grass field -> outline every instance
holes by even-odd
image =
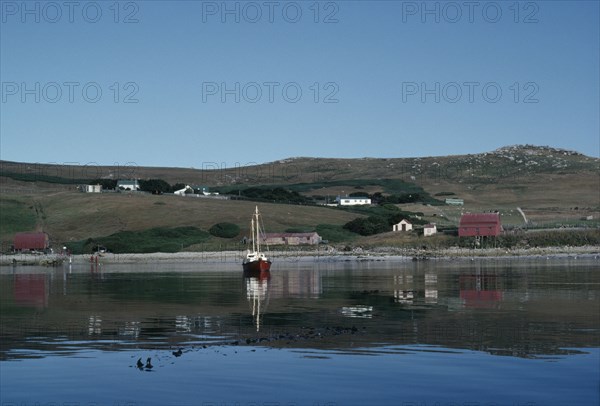
[[[18,232],[35,230],[37,218],[34,206],[27,203],[27,200],[19,196],[14,196],[11,198],[4,198],[0,199],[0,221],[2,234],[1,237],[3,239],[7,238]]]
[[[43,195],[24,195],[16,197],[2,196],[3,218],[1,234],[4,248],[11,243],[15,230],[29,230],[36,227],[49,233],[52,241],[59,244],[106,236],[123,231],[141,231],[157,227],[167,228],[189,226],[195,227],[206,231],[216,223],[226,222],[238,225],[241,229],[240,236],[249,235],[250,219],[256,203],[245,201],[222,200],[165,195],[157,196],[146,194],[113,193],[91,194],[75,192],[59,192]],[[359,215],[332,208],[262,203],[258,207],[263,216],[266,232],[282,232],[291,228],[315,229],[319,224],[342,225]],[[36,217],[34,210],[27,207],[37,207],[39,212],[44,214]]]
[[[240,235],[248,235],[249,221],[255,203],[247,201],[217,200],[184,197],[118,193],[87,194],[75,192],[75,184],[86,179],[160,178],[172,184],[179,183],[208,186],[212,189],[235,190],[253,186],[268,187],[282,186],[309,196],[316,195],[333,198],[338,195],[356,192],[409,193],[422,192],[442,201],[445,195],[464,199],[464,206],[426,205],[421,203],[398,205],[403,210],[424,213],[423,220],[436,223],[440,227],[456,227],[462,212],[500,211],[502,223],[508,227],[520,227],[526,225],[516,208],[523,210],[531,224],[541,227],[585,226],[598,228],[600,215],[600,159],[549,147],[520,146],[503,148],[489,153],[440,157],[384,159],[373,158],[355,159],[295,158],[259,165],[227,167],[213,163],[203,163],[201,168],[156,168],[133,165],[105,166],[31,164],[0,161],[0,236],[3,251],[11,242],[16,231],[45,230],[56,244],[108,236],[118,232],[190,226],[205,231],[218,222],[229,222],[241,227]],[[340,227],[361,214],[331,208],[259,203],[268,232],[281,232],[291,229],[316,230],[333,242],[350,241],[357,238]],[[228,242],[211,236],[203,245],[213,247]],[[592,220],[581,220],[591,216]]]

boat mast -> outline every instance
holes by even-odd
[[[259,221],[259,215],[258,208],[256,205],[255,210],[255,215],[256,221],[255,219],[256,231],[256,252],[260,252],[260,245],[259,232],[260,228]]]
[[[252,237],[251,235],[252,241],[252,251],[255,252],[256,252],[255,240],[254,235],[254,229],[255,225],[254,222],[254,218],[252,218],[251,221],[251,229]]]

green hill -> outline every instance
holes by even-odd
[[[47,231],[56,244],[106,236],[125,231],[141,231],[155,228],[194,227],[206,231],[218,223],[233,223],[241,228],[240,235],[247,234],[248,224],[255,202],[239,200],[223,200],[162,195],[115,193],[89,194],[78,192],[75,185],[98,179],[162,179],[171,184],[189,184],[236,195],[249,188],[283,188],[310,198],[332,201],[336,196],[357,193],[405,194],[418,193],[422,198],[420,202],[397,205],[403,210],[423,213],[423,221],[430,221],[442,226],[456,226],[462,211],[500,210],[503,224],[517,226],[525,223],[517,208],[524,212],[531,223],[542,226],[598,225],[600,214],[600,194],[599,159],[556,148],[532,146],[513,146],[482,154],[435,157],[382,159],[378,158],[346,159],[314,158],[293,158],[260,165],[229,168],[209,163],[203,164],[204,169],[143,167],[128,165],[123,167],[37,164],[0,161],[0,236],[3,251],[11,243],[15,232],[37,229]],[[267,231],[278,232],[293,229],[330,230],[332,235],[347,236],[339,227],[361,214],[332,208],[307,205],[274,204],[262,201],[258,205],[264,216]],[[464,198],[464,206],[435,205],[447,197]],[[216,237],[209,237],[208,243],[221,243]]]

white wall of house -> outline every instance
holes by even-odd
[[[464,201],[463,199],[455,198],[446,198],[445,200],[445,204],[450,205],[455,205],[460,206],[464,205]]]
[[[137,180],[119,180],[117,183],[117,189],[124,188],[122,189],[129,190],[139,190],[140,188],[139,184]]]
[[[437,233],[437,229],[436,225],[429,225],[424,227],[424,236],[429,236],[433,235]]]
[[[321,237],[315,232],[311,233],[267,233],[264,238],[262,242],[267,244],[274,245],[315,245],[321,243]]]
[[[343,206],[364,205],[371,205],[371,200],[370,198],[366,198],[360,197],[362,198],[352,197],[342,197],[338,196],[336,199],[337,204]]]
[[[102,191],[102,186],[98,184],[99,185],[85,185],[85,192],[90,193],[101,193]]]
[[[411,223],[406,220],[403,220],[398,223],[393,225],[393,230],[394,232],[405,231],[411,231],[412,229],[413,228]]]

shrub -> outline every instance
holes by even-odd
[[[240,232],[240,227],[236,224],[225,222],[221,222],[223,223],[218,223],[214,225],[209,229],[209,233],[215,237],[226,238],[232,238],[237,236]]]
[[[365,236],[367,236],[385,232],[390,231],[388,222],[385,218],[378,216],[370,216],[366,218],[357,218],[345,224],[343,227],[344,228],[352,232]]]
[[[138,180],[141,192],[142,191],[154,193],[167,193],[172,191],[170,185],[165,181],[161,179],[150,179],[146,180]]]
[[[347,241],[351,240],[357,237],[356,234],[346,229],[342,225],[320,224],[316,228],[316,232],[320,235],[323,240],[326,240],[331,243],[335,243]]]

